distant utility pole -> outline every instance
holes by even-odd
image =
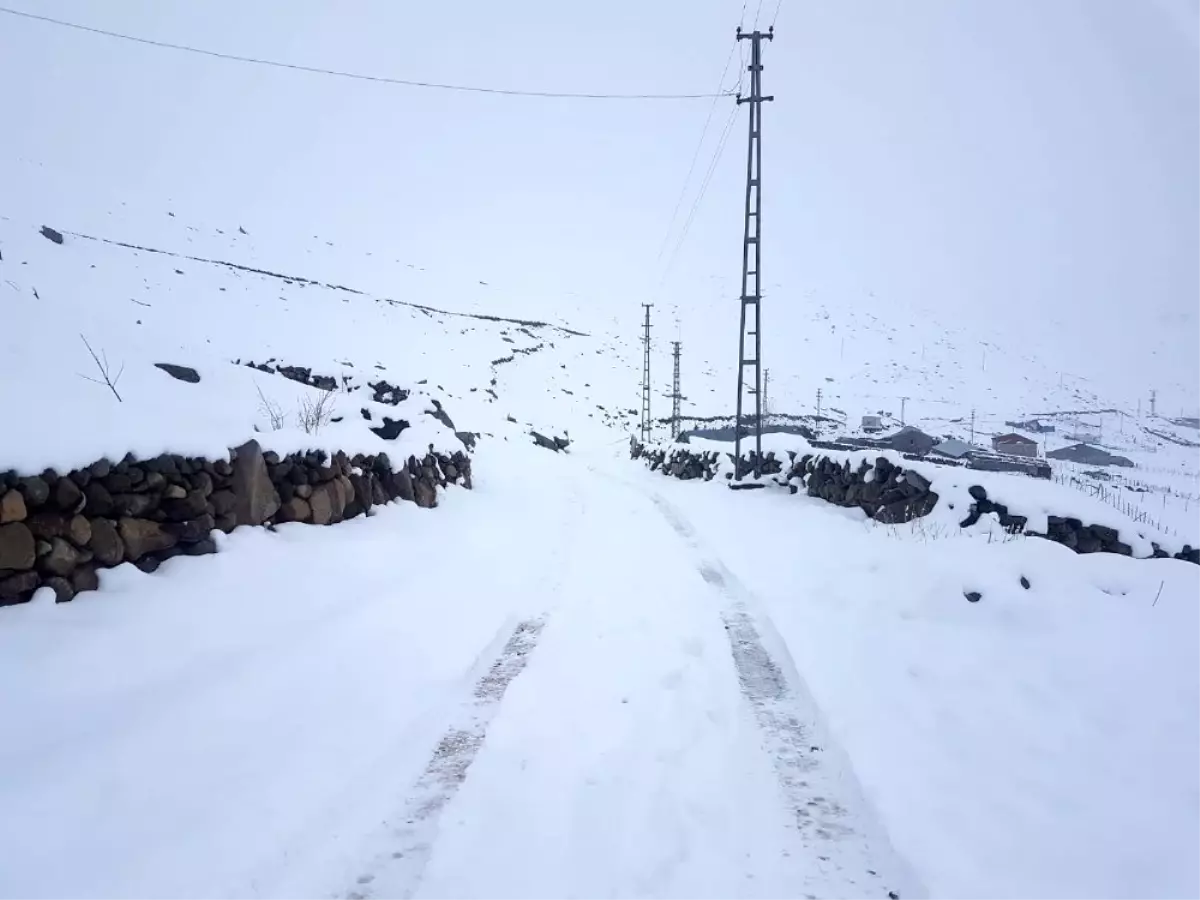
[[[769,389],[770,379],[770,369],[766,368],[763,375],[762,413],[769,423],[770,409],[769,401],[770,399]]]
[[[970,427],[970,438],[969,443],[974,443],[975,437],[975,423],[976,413],[974,407],[971,412]]]
[[[1153,389],[1150,392],[1150,415],[1152,418],[1156,416],[1156,397],[1157,391]]]
[[[818,387],[816,395],[816,415],[819,420],[821,416],[822,404],[822,388]]]
[[[901,422],[902,428],[906,423],[905,417],[906,407],[906,403],[909,397],[905,396],[900,398],[901,400]]]
[[[680,379],[680,364],[681,342],[677,340],[672,342],[673,352],[673,380],[672,401],[671,434],[672,441],[678,437],[680,430],[681,398]]]
[[[650,310],[653,304],[642,304],[645,311],[643,344],[644,342],[644,360],[642,390],[641,423],[641,436],[644,443],[649,441],[651,433],[650,390],[650,353],[651,349],[650,332]]]
[[[737,104],[749,103],[748,148],[744,219],[743,265],[741,282],[738,377],[739,382],[736,408],[735,431],[735,459],[740,461],[744,396],[747,392],[754,397],[753,426],[756,450],[754,468],[756,479],[761,473],[761,429],[762,407],[761,382],[761,329],[760,308],[761,298],[761,125],[762,103],[775,99],[761,94],[761,43],[763,39],[773,40],[773,26],[765,33],[755,30],[747,35],[738,26],[736,40],[751,40],[749,97],[738,96]],[[752,369],[752,386],[747,388],[746,369]],[[752,357],[747,357],[747,338],[752,338]],[[740,480],[741,470],[735,461],[734,478]],[[749,317],[751,330],[746,330]]]

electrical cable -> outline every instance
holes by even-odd
[[[660,281],[660,285],[665,282],[689,233],[697,212],[703,200],[712,177],[719,162],[737,116],[738,107],[734,106],[724,126],[713,157],[709,165],[697,195],[686,219],[682,230],[669,259]]]
[[[350,79],[418,88],[497,95],[563,99],[662,101],[707,99],[733,95],[729,93],[633,94],[572,92],[511,89],[421,81],[337,70],[239,55],[135,36],[93,27],[15,9],[0,7],[0,13],[6,14],[145,45],[191,53],[219,59]]]
[[[680,210],[686,195],[708,132],[717,103],[721,96],[728,96],[728,91],[714,95],[712,103],[709,107],[699,140],[693,154],[680,192],[671,215],[667,229],[656,256],[655,265],[659,263],[668,244]],[[734,45],[728,55],[718,83],[719,88],[723,85],[733,59],[739,48]]]

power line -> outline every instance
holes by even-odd
[[[370,82],[419,88],[510,96],[519,96],[539,98],[654,101],[706,99],[733,95],[733,92],[666,94],[626,94],[522,90],[421,81],[337,70],[239,55],[120,33],[23,11],[0,7],[0,13],[6,14],[145,45],[191,53],[218,59]]]
[[[665,282],[684,243],[721,157],[737,115],[736,105],[731,110],[723,129],[712,159],[709,164],[697,195],[693,203],[680,234],[663,273],[660,283]]]
[[[776,22],[779,22],[779,12],[784,6],[784,0],[776,0],[775,5],[775,12],[774,16],[770,17],[770,25],[774,30]]]
[[[660,260],[667,246],[681,207],[691,181],[699,157],[702,150],[717,103],[721,96],[729,94],[723,92],[714,95],[712,103],[709,107],[700,138],[692,157],[679,195],[670,218],[667,229],[655,260],[656,265]],[[719,91],[723,85],[734,56],[740,48],[736,46],[731,48],[724,65],[718,84]]]

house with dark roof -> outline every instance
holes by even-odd
[[[923,456],[928,454],[937,442],[935,438],[912,426],[905,426],[895,433],[882,439],[880,444],[903,453]]]
[[[1037,456],[1037,442],[1020,434],[1012,433],[993,436],[992,445],[994,452],[1009,455],[1028,457],[1033,458]]]
[[[1067,461],[1089,465],[1106,466],[1134,467],[1133,461],[1125,457],[1110,453],[1100,448],[1087,444],[1079,443],[1046,453],[1048,459]]]
[[[981,449],[961,440],[949,438],[935,445],[931,450],[932,454],[955,459],[962,459],[973,453],[979,453]]]

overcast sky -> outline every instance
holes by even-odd
[[[1194,405],[1200,374],[1197,304],[1200,293],[1200,131],[1196,3],[1185,0],[873,0],[783,0],[775,43],[765,49],[765,88],[777,97],[764,118],[764,268],[777,344],[806,290],[896,316],[920,315],[990,331],[1051,333],[1068,370],[1119,366]],[[695,297],[727,296],[736,316],[746,124],[740,116],[694,224],[665,284],[659,250],[710,103],[547,100],[438,92],[371,84],[205,59],[0,15],[1,207],[27,160],[62,174],[61,197],[31,198],[58,210],[71,201],[173,208],[179,215],[394,248],[421,262],[551,297],[571,289],[620,316],[647,299],[686,311]],[[708,92],[716,88],[743,5],[735,0],[403,4],[384,0],[333,3],[314,0],[114,0],[10,0],[13,6],[90,25],[235,53],[408,78],[535,90],[625,92]],[[732,100],[718,102],[695,180],[705,171]],[[774,16],[776,0],[763,0],[761,25]]]

